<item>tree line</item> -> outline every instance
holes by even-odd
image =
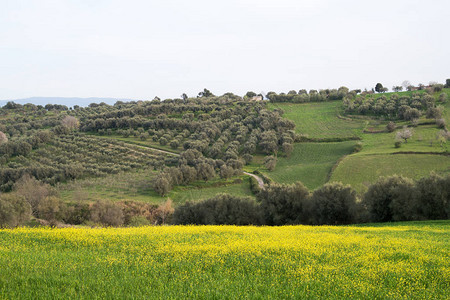
[[[41,224],[53,226],[60,224],[80,224],[96,226],[130,226],[171,224],[226,225],[264,225],[273,226],[303,224],[312,225],[338,225],[358,223],[450,219],[450,175],[443,176],[433,174],[415,181],[401,176],[382,177],[370,186],[360,199],[350,186],[339,183],[328,183],[311,192],[302,183],[286,184],[270,183],[263,189],[256,189],[256,198],[219,194],[212,198],[199,202],[187,202],[174,209],[170,200],[158,205],[130,201],[112,202],[99,201],[90,204],[82,201],[67,203],[62,201],[51,186],[25,174],[14,186],[12,193],[0,194],[0,227],[13,227],[27,224],[32,216]]]
[[[274,103],[279,102],[300,103],[311,102],[318,102],[336,100],[341,100],[345,97],[349,95],[354,96],[362,91],[360,90],[355,90],[351,91],[346,87],[343,86],[338,89],[327,89],[315,90],[313,89],[309,91],[302,89],[298,91],[292,90],[286,93],[282,93],[278,94],[274,92],[268,92],[266,96],[270,101]]]
[[[25,224],[35,225],[58,226],[66,224],[76,225],[107,226],[126,226],[159,225],[170,223],[173,212],[172,202],[169,200],[159,205],[130,201],[111,202],[107,201],[97,201],[91,204],[84,201],[66,202],[61,199],[54,188],[48,184],[42,182],[29,175],[24,175],[14,184],[12,192],[0,194],[0,228],[21,226]],[[34,222],[30,224],[30,220],[33,216]]]
[[[302,224],[313,225],[338,225],[371,222],[379,222],[450,219],[450,175],[444,176],[433,174],[416,181],[400,176],[381,177],[378,181],[370,186],[360,200],[356,193],[350,186],[339,183],[328,183],[317,189],[311,193],[300,181],[292,185],[272,183],[258,193],[255,200],[249,197],[240,197],[223,194],[202,202],[188,202],[176,208],[173,217],[173,224],[198,224],[268,225],[272,226]]]
[[[427,118],[434,119],[440,119],[442,116],[442,108],[438,105],[445,103],[447,99],[447,95],[445,93],[441,93],[436,101],[431,92],[422,92],[424,93],[414,92],[409,95],[403,95],[393,94],[388,97],[384,95],[380,96],[368,95],[359,95],[355,97],[346,96],[343,101],[344,111],[348,114],[356,114],[367,115],[384,116],[393,119],[398,119],[411,121],[419,118],[425,114]]]

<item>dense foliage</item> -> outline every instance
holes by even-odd
[[[174,217],[174,224],[190,224],[213,225],[259,225],[263,223],[260,209],[256,202],[251,198],[243,198],[225,194],[220,194],[205,201],[197,203],[192,203],[188,202],[175,210]]]
[[[278,94],[274,92],[267,93],[267,97],[272,103],[279,102],[302,103],[309,102],[318,102],[336,100],[341,100],[348,95],[354,96],[361,91],[357,90],[349,92],[349,89],[346,87],[341,87],[338,89],[334,89],[312,90],[308,91],[304,89],[298,91],[292,90],[287,93],[282,93]]]
[[[408,94],[404,94],[400,96],[397,94],[393,94],[389,96],[382,95],[364,94],[356,96],[347,96],[343,101],[345,113],[367,115],[384,116],[392,119],[413,120],[418,118],[425,114],[427,118],[438,119],[441,117],[442,109],[438,106],[439,102],[445,101],[445,92],[443,97],[439,97],[438,101],[434,98],[431,92],[415,92]]]
[[[0,191],[10,191],[15,182],[25,174],[32,175],[37,179],[50,184],[90,176],[98,176],[125,171],[135,168],[152,167],[164,160],[163,154],[149,149],[125,144],[117,141],[103,139],[93,136],[89,136],[76,133],[72,133],[61,135],[53,135],[45,130],[33,135],[22,137],[0,145],[0,150],[2,166],[0,170]],[[40,135],[45,135],[45,139],[39,139]],[[168,157],[167,163],[173,163]]]
[[[269,154],[280,152],[290,153],[295,139],[294,124],[290,121],[282,118],[282,112],[267,110],[264,102],[245,101],[241,98],[230,93],[217,97],[207,93],[199,98],[191,98],[130,102],[118,102],[114,105],[100,104],[92,104],[88,107],[76,107],[69,109],[64,106],[53,105],[41,106],[15,104],[11,102],[0,109],[0,116],[5,120],[0,127],[1,134],[0,149],[2,169],[0,173],[0,190],[9,191],[14,183],[24,174],[30,174],[38,179],[51,184],[72,179],[88,176],[100,176],[106,173],[116,173],[134,168],[151,166],[158,169],[164,169],[155,182],[155,189],[163,196],[175,185],[184,184],[197,180],[208,180],[217,176],[227,178],[238,173],[244,164],[252,160],[252,155],[258,152]],[[99,135],[119,137],[134,137],[144,141],[148,140],[158,146],[167,146],[178,152],[182,152],[180,161],[173,156],[162,158],[163,154],[139,147],[135,147],[108,139],[100,139]]]
[[[434,174],[416,181],[399,176],[383,177],[373,184],[364,195],[362,201],[357,198],[356,193],[350,186],[335,182],[326,184],[311,193],[299,182],[291,185],[274,183],[267,186],[256,195],[259,206],[246,205],[244,209],[235,203],[245,203],[251,200],[240,199],[240,201],[235,197],[223,195],[200,203],[183,205],[176,208],[175,212],[176,220],[181,220],[177,224],[231,224],[242,225],[242,221],[232,223],[223,221],[225,215],[227,220],[232,220],[244,214],[248,220],[256,220],[249,217],[262,214],[261,224],[248,221],[248,224],[275,225],[307,224],[318,225],[326,224],[335,225],[368,222],[450,219],[450,174],[444,177]],[[234,207],[230,208],[231,202],[227,201],[230,197],[235,202]],[[220,206],[220,210],[215,209]]]

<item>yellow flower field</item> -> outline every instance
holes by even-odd
[[[231,226],[180,226],[96,229],[80,228],[57,229],[43,228],[20,228],[12,230],[0,230],[0,299],[7,299],[130,298],[153,299],[163,298],[196,299],[225,299],[248,298],[256,299],[345,298],[392,298],[401,299],[448,298],[450,293],[450,221],[438,221],[358,226],[333,227],[329,226],[241,227]]]

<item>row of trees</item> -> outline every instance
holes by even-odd
[[[382,177],[375,183],[368,188],[362,199],[358,199],[356,193],[350,186],[339,183],[328,183],[310,193],[306,187],[299,182],[291,185],[281,184],[271,184],[258,193],[256,201],[251,198],[243,198],[227,195],[219,195],[206,201],[197,203],[187,203],[176,208],[174,215],[174,224],[201,224],[272,225],[303,224],[319,225],[323,224],[334,225],[367,222],[379,222],[444,219],[450,219],[450,174],[444,177],[434,174],[416,181],[399,176]]]
[[[355,114],[385,116],[394,119],[412,120],[418,118],[425,113],[426,113],[427,118],[441,119],[442,109],[437,104],[436,99],[431,95],[427,93],[414,93],[410,96],[406,95],[401,97],[396,94],[391,95],[390,97],[382,96],[368,96],[346,97],[343,102],[345,113]],[[442,93],[439,97],[438,102],[443,103],[446,101],[446,94]]]
[[[292,90],[287,93],[282,93],[278,94],[274,92],[267,93],[266,97],[272,102],[285,102],[296,103],[313,102],[317,102],[335,100],[340,100],[349,95],[355,96],[358,93],[362,91],[356,90],[350,92],[347,87],[341,87],[338,89],[325,89],[317,91],[318,90],[310,90],[309,93],[304,89],[298,91]]]
[[[32,151],[32,146],[26,142],[22,141],[10,141],[0,145],[1,158],[0,179],[0,191],[6,192],[11,190],[14,183],[25,174],[30,174],[39,180],[52,184],[89,176],[101,176],[139,168],[161,168],[163,164],[172,165],[177,164],[177,158],[168,156],[162,153],[132,145],[126,145],[121,142],[103,139],[93,136],[86,136],[75,133],[65,135],[53,136],[43,147],[39,147]],[[23,142],[28,144],[28,152],[17,155],[12,162],[8,158],[18,152],[15,145],[22,145]]]
[[[107,226],[128,226],[165,224],[171,221],[171,216],[173,212],[172,202],[169,200],[159,205],[129,201],[124,201],[116,203],[103,201],[98,201],[92,204],[86,202],[80,201],[73,203],[67,203],[61,200],[50,185],[43,183],[28,175],[25,175],[14,185],[13,192],[5,194],[0,194],[0,227],[15,227],[28,223],[32,217],[40,224],[54,226],[61,224],[70,224],[77,225],[81,224]]]
[[[240,173],[243,166],[244,162],[235,156],[230,156],[227,160],[206,158],[202,153],[195,149],[188,149],[181,154],[178,165],[174,167],[167,167],[159,173],[154,181],[154,185],[153,186],[156,192],[163,196],[164,196],[176,185],[185,185],[198,180],[202,180],[207,181],[219,175],[221,178],[226,179],[231,177]]]
[[[62,202],[52,187],[39,181],[28,175],[24,176],[14,185],[13,192],[0,195],[0,227],[13,227],[25,224],[33,217],[43,225],[80,224],[110,226],[131,226],[155,224],[208,224],[267,225],[274,226],[291,224],[334,225],[368,222],[378,222],[450,219],[450,175],[442,176],[432,174],[416,181],[400,176],[383,177],[369,187],[360,200],[356,193],[350,186],[339,183],[328,183],[312,192],[299,182],[290,185],[273,183],[258,191],[257,199],[220,194],[208,200],[196,203],[188,202],[174,209],[170,200],[158,206],[150,204],[126,201],[116,203],[100,201],[91,204],[81,201],[70,203]]]

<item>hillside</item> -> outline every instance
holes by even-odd
[[[301,143],[295,145],[307,145],[312,149],[308,152],[315,157],[307,158],[308,164],[304,162],[300,163],[301,159],[290,159],[280,158],[280,165],[271,173],[266,174],[277,181],[289,183],[295,178],[304,182],[310,181],[314,178],[326,178],[331,181],[339,181],[353,186],[357,191],[361,193],[380,176],[387,176],[395,174],[402,175],[416,179],[427,175],[432,171],[442,174],[450,174],[450,160],[448,143],[438,141],[439,134],[442,129],[437,126],[433,118],[427,119],[424,113],[418,120],[418,124],[411,127],[413,134],[407,143],[403,143],[399,149],[394,146],[397,132],[402,130],[402,126],[411,126],[411,121],[395,120],[397,129],[392,132],[387,132],[386,127],[390,120],[386,117],[367,114],[346,114],[343,103],[338,101],[313,103],[270,103],[272,109],[281,109],[285,112],[283,116],[293,121],[296,125],[296,131],[310,139],[316,139],[322,142],[322,148],[330,148],[345,147],[353,142],[347,142],[335,143],[336,139],[346,140],[352,138],[358,138],[361,144],[361,150],[356,153],[350,148],[344,153],[334,150],[335,156],[333,170],[327,169],[318,174],[320,162],[328,159],[332,160],[333,155],[325,152],[322,157],[320,150],[313,149],[315,143]],[[450,114],[450,102],[439,103],[439,96],[444,92],[450,98],[450,89],[432,94],[438,106],[442,107],[442,119],[449,120]],[[319,166],[305,176],[298,172],[291,176],[279,177],[278,173],[288,174],[290,169],[298,164],[305,168],[307,164],[315,165]],[[413,92],[398,92],[394,93],[379,94],[378,97],[412,97]],[[316,186],[306,184],[314,189]],[[426,93],[422,90],[418,95]]]
[[[442,93],[450,97],[450,88],[438,92],[426,91],[377,94],[358,94],[345,88],[310,93],[270,94],[271,101],[250,101],[229,93],[222,96],[130,102],[118,102],[113,105],[102,103],[71,109],[59,104],[43,106],[9,103],[0,109],[0,131],[5,133],[6,140],[0,146],[0,189],[8,194],[26,183],[30,186],[40,183],[46,191],[43,195],[51,194],[69,207],[79,207],[79,203],[90,206],[100,201],[113,202],[119,205],[163,205],[169,198],[175,207],[188,201],[197,202],[211,198],[220,193],[229,193],[235,196],[254,198],[258,192],[252,178],[242,172],[259,172],[266,182],[289,184],[301,181],[311,192],[329,182],[338,181],[352,186],[360,197],[379,177],[397,174],[416,179],[427,176],[432,172],[443,175],[450,174],[450,159],[447,140],[438,137],[445,129],[439,128],[434,113],[443,119],[450,119],[450,102],[442,98]],[[414,134],[396,148],[396,136],[405,127]],[[22,178],[27,174],[32,176],[31,183]],[[266,161],[272,157],[273,166],[269,168]],[[395,122],[391,130],[386,130],[389,122]],[[38,205],[33,208],[33,214],[38,216]]]

